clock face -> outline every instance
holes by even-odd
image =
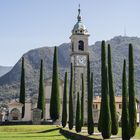
[[[77,65],[80,66],[86,66],[86,60],[87,62],[86,57],[87,56],[79,55],[78,55],[77,58]]]

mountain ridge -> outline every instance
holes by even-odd
[[[124,57],[127,61],[128,56],[128,43],[132,43],[134,47],[135,64],[136,84],[136,91],[139,91],[140,79],[139,81],[140,75],[140,38],[136,37],[127,37],[117,36],[109,40],[107,40],[107,43],[110,43],[112,48],[112,58],[113,64],[114,80],[116,87],[116,94],[119,95],[121,94],[121,78],[123,61]],[[52,73],[53,53],[54,47],[42,47],[40,48],[33,49],[22,55],[25,57],[26,83],[26,92],[27,96],[31,96],[38,93],[39,70],[40,68],[40,60],[43,59],[44,61],[44,73],[45,79],[47,79],[51,77]],[[15,65],[10,72],[0,78],[0,96],[1,94],[0,99],[2,102],[4,99],[8,99],[15,98],[15,96],[19,96],[19,84],[20,80],[21,62],[21,58]],[[100,69],[101,63],[100,59],[101,49],[101,41],[97,41],[94,45],[90,45],[89,48],[91,64],[91,68],[94,73],[94,90],[96,94],[100,94]],[[64,73],[67,67],[69,70],[70,62],[70,57],[71,47],[70,49],[71,44],[69,43],[63,43],[58,47],[59,67],[59,75],[63,80],[64,76]],[[140,93],[137,92],[137,96],[140,97]]]

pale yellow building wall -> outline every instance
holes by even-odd
[[[96,98],[96,99],[93,100],[93,111],[94,115],[93,113],[94,119],[94,120],[97,124],[98,122],[100,111],[101,103],[101,99],[98,95]],[[122,104],[121,100],[122,100],[120,96],[119,99],[120,97],[119,102],[116,102],[116,111],[118,112],[119,116],[119,121],[121,119],[122,109]],[[137,117],[137,123],[140,123],[140,113],[138,111],[138,103],[136,103]]]

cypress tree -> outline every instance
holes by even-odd
[[[68,87],[68,78],[67,77],[68,73],[66,72],[65,71],[65,76],[64,89],[63,100],[63,104],[62,117],[62,126],[65,127],[67,123],[67,101]]]
[[[83,127],[84,123],[84,76],[82,72],[82,89],[81,102],[81,124]]]
[[[70,83],[69,97],[69,123],[68,123],[70,131],[72,128],[73,130],[73,87],[74,89],[73,84],[73,66],[71,62],[71,70]]]
[[[50,104],[50,115],[52,120],[55,121],[58,119],[59,119],[60,113],[60,99],[59,95],[60,97],[59,92],[59,84],[58,69],[58,51],[57,47],[55,47],[54,52],[53,64],[53,68],[52,83],[51,97]]]
[[[40,73],[39,87],[39,94],[38,99],[37,108],[41,109],[42,113],[41,117],[43,120],[45,113],[45,103],[44,90],[44,78],[43,65],[43,60],[41,60]]]
[[[124,60],[123,68],[122,83],[122,139],[125,140],[130,140],[130,135],[129,120],[129,112],[128,108],[129,108],[128,102],[128,98],[127,85],[126,70],[126,61]]]
[[[106,86],[104,94],[102,94],[102,115],[103,113],[102,118],[102,123],[101,128],[102,126],[102,130],[101,132],[104,139],[106,139],[110,138],[111,134],[111,116],[109,104],[109,100],[108,85],[108,70],[106,66],[105,73],[105,88]]]
[[[110,103],[111,120],[112,122],[111,132],[114,136],[115,135],[118,133],[118,124],[116,111],[115,100],[114,85],[112,68],[112,64],[111,51],[110,45],[108,43],[108,73],[109,85],[109,89]]]
[[[132,138],[135,134],[137,125],[137,119],[136,108],[136,104],[135,89],[134,70],[134,63],[133,52],[133,48],[132,44],[129,44],[129,84],[128,82],[129,86],[128,88],[129,92],[129,100],[130,98],[129,103],[129,108],[130,124],[130,130],[131,136]]]
[[[81,132],[81,112],[80,101],[79,94],[78,92],[77,101],[76,114],[76,124],[75,128],[77,133],[80,132]]]
[[[25,74],[24,61],[24,57],[22,57],[22,62],[21,75],[20,88],[20,97],[19,102],[23,104],[22,111],[22,118],[24,118],[25,110]]]
[[[87,76],[88,80],[87,78],[88,90],[88,134],[90,135],[94,132],[93,121],[92,106],[93,92],[93,73],[90,78],[90,64],[89,57],[88,55],[87,66]]]
[[[104,75],[105,77],[105,73],[106,61],[106,44],[104,40],[103,40],[101,44],[101,101],[100,114],[98,124],[98,129],[101,133],[102,126],[101,128],[102,122],[102,99],[103,101],[102,95],[104,94],[106,86],[105,88],[105,80],[103,79],[105,79]]]

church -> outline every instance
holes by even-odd
[[[84,82],[85,88],[85,94],[84,98],[85,110],[85,117],[87,113],[87,59],[89,55],[88,48],[88,39],[90,35],[89,34],[87,29],[83,23],[82,22],[81,12],[80,5],[78,11],[77,21],[72,30],[72,33],[70,37],[71,41],[71,54],[70,56],[72,64],[73,62],[74,76],[74,98],[73,96],[74,104],[74,115],[76,111],[76,100],[77,92],[80,92],[81,94],[82,85],[82,81],[81,77],[82,73],[84,75],[85,83]],[[25,115],[23,119],[22,120],[21,115],[23,104],[22,104],[15,100],[11,101],[8,105],[8,107],[4,112],[0,114],[1,121],[36,121],[40,114],[41,114],[41,110],[37,109],[37,98],[39,97],[34,96],[32,97],[26,101],[25,106]],[[44,120],[50,120],[49,109],[50,111],[50,103],[51,91],[52,79],[47,79],[47,81],[45,81],[45,101],[46,103],[45,108],[46,106],[45,111],[46,111],[44,116],[45,116]],[[62,104],[63,91],[64,83],[62,79],[59,79],[60,99]],[[62,112],[62,108],[61,106],[61,110]],[[61,118],[61,114],[60,112],[60,116]]]

